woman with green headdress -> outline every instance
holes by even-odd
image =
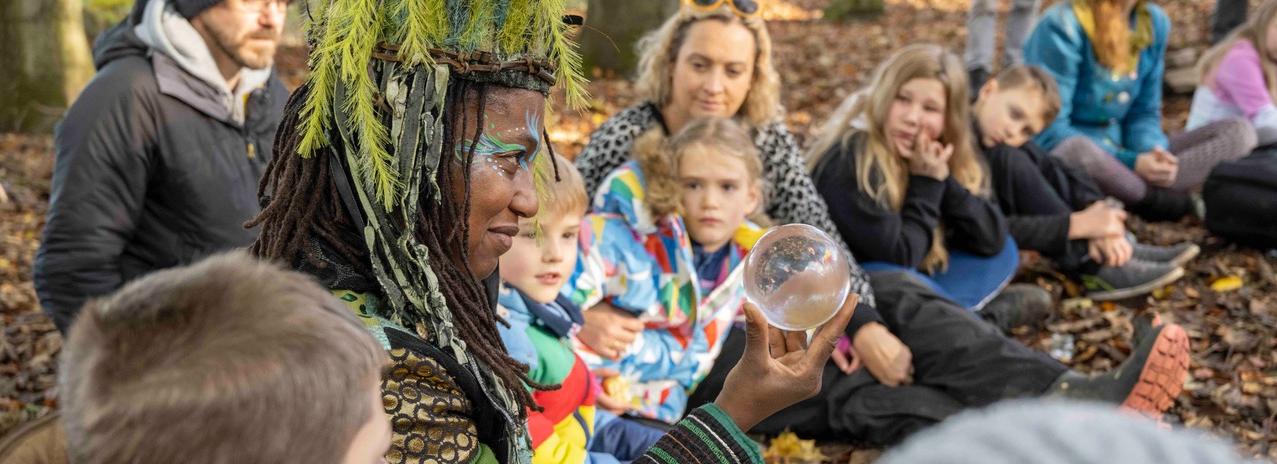
[[[536,407],[529,391],[555,387],[530,383],[524,367],[509,357],[498,334],[494,292],[497,258],[510,248],[520,217],[534,217],[539,203],[536,184],[556,181],[553,156],[537,156],[543,148],[551,151],[542,124],[549,89],[563,84],[570,102],[583,99],[579,58],[569,41],[563,0],[330,0],[311,18],[311,77],[290,98],[275,142],[278,155],[271,163],[259,189],[264,212],[250,223],[263,228],[252,252],[311,273],[352,307],[393,360],[383,379],[383,400],[394,430],[389,462],[528,462],[529,456],[525,410]],[[757,449],[742,431],[779,409],[818,392],[821,369],[852,310],[850,305],[814,337],[809,351],[804,336],[769,328],[755,309],[748,310],[751,344],[717,402],[692,412],[642,458],[664,462],[759,462]]]

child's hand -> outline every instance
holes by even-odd
[[[911,350],[904,344],[882,324],[874,322],[867,324],[856,333],[853,340],[854,349],[864,365],[873,377],[884,385],[893,387],[912,383],[913,368]]]
[[[824,366],[829,359],[837,341],[850,320],[859,299],[857,293],[848,295],[839,312],[819,329],[811,340],[812,346],[808,348],[806,334],[802,332],[785,332],[770,326],[752,303],[745,303],[744,310],[747,319],[745,351],[735,367],[729,372],[721,392],[715,402],[743,430],[749,430],[760,421],[782,409],[819,393]]]
[[[583,312],[584,324],[576,337],[599,355],[616,361],[636,339],[644,329],[644,323],[633,315],[619,309],[608,303],[600,303]]]
[[[1178,167],[1177,157],[1160,148],[1155,148],[1150,151],[1139,155],[1136,159],[1135,172],[1151,184],[1161,187],[1169,187],[1174,181],[1177,175]]]
[[[844,335],[838,339],[834,350],[831,357],[836,366],[845,374],[850,374],[861,367],[860,359],[855,353],[849,338]]]
[[[595,370],[594,374],[599,378],[601,387],[596,399],[597,406],[617,415],[622,415],[635,409],[634,404],[634,399],[625,395],[629,395],[627,382],[615,370],[603,368]]]
[[[925,135],[925,131],[920,131],[916,138],[913,151],[900,153],[908,163],[911,174],[929,177],[939,180],[944,180],[948,178],[949,174],[948,162],[954,152],[954,146],[944,144]]]
[[[1103,201],[1097,201],[1081,211],[1070,214],[1068,238],[1073,239],[1089,239],[1105,237],[1125,236],[1126,230],[1124,222],[1128,214],[1123,210],[1112,207]]]
[[[1133,247],[1124,235],[1116,237],[1106,237],[1091,239],[1088,243],[1088,250],[1089,254],[1093,260],[1103,265],[1115,267],[1125,265],[1133,257]]]

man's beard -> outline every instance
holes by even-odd
[[[272,46],[268,51],[258,54],[252,52],[245,47],[241,48],[242,43],[237,43],[234,37],[219,28],[213,27],[208,29],[214,40],[212,45],[219,49],[241,67],[256,70],[268,68],[273,64],[273,57],[277,47]],[[261,32],[243,37],[244,41],[256,38],[269,39],[277,44],[279,38],[267,32],[262,34]]]

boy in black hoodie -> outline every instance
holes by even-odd
[[[1183,275],[1182,265],[1199,253],[1199,247],[1186,242],[1168,248],[1137,243],[1124,227],[1125,213],[1121,206],[1104,197],[1094,183],[1083,171],[1050,156],[1029,140],[1055,117],[1060,105],[1058,92],[1051,76],[1037,67],[1016,65],[1005,70],[981,88],[974,102],[972,119],[978,145],[988,164],[998,204],[1007,218],[1010,233],[1022,249],[1035,250],[1057,261],[1066,272],[1079,276],[1092,300],[1115,300],[1143,294],[1175,281]]]

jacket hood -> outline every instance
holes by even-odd
[[[145,56],[148,52],[149,47],[138,39],[132,30],[141,19],[145,7],[149,2],[145,0],[137,0],[128,16],[115,25],[100,34],[95,40],[93,46],[93,54],[95,69],[100,70],[112,61],[129,56]]]

